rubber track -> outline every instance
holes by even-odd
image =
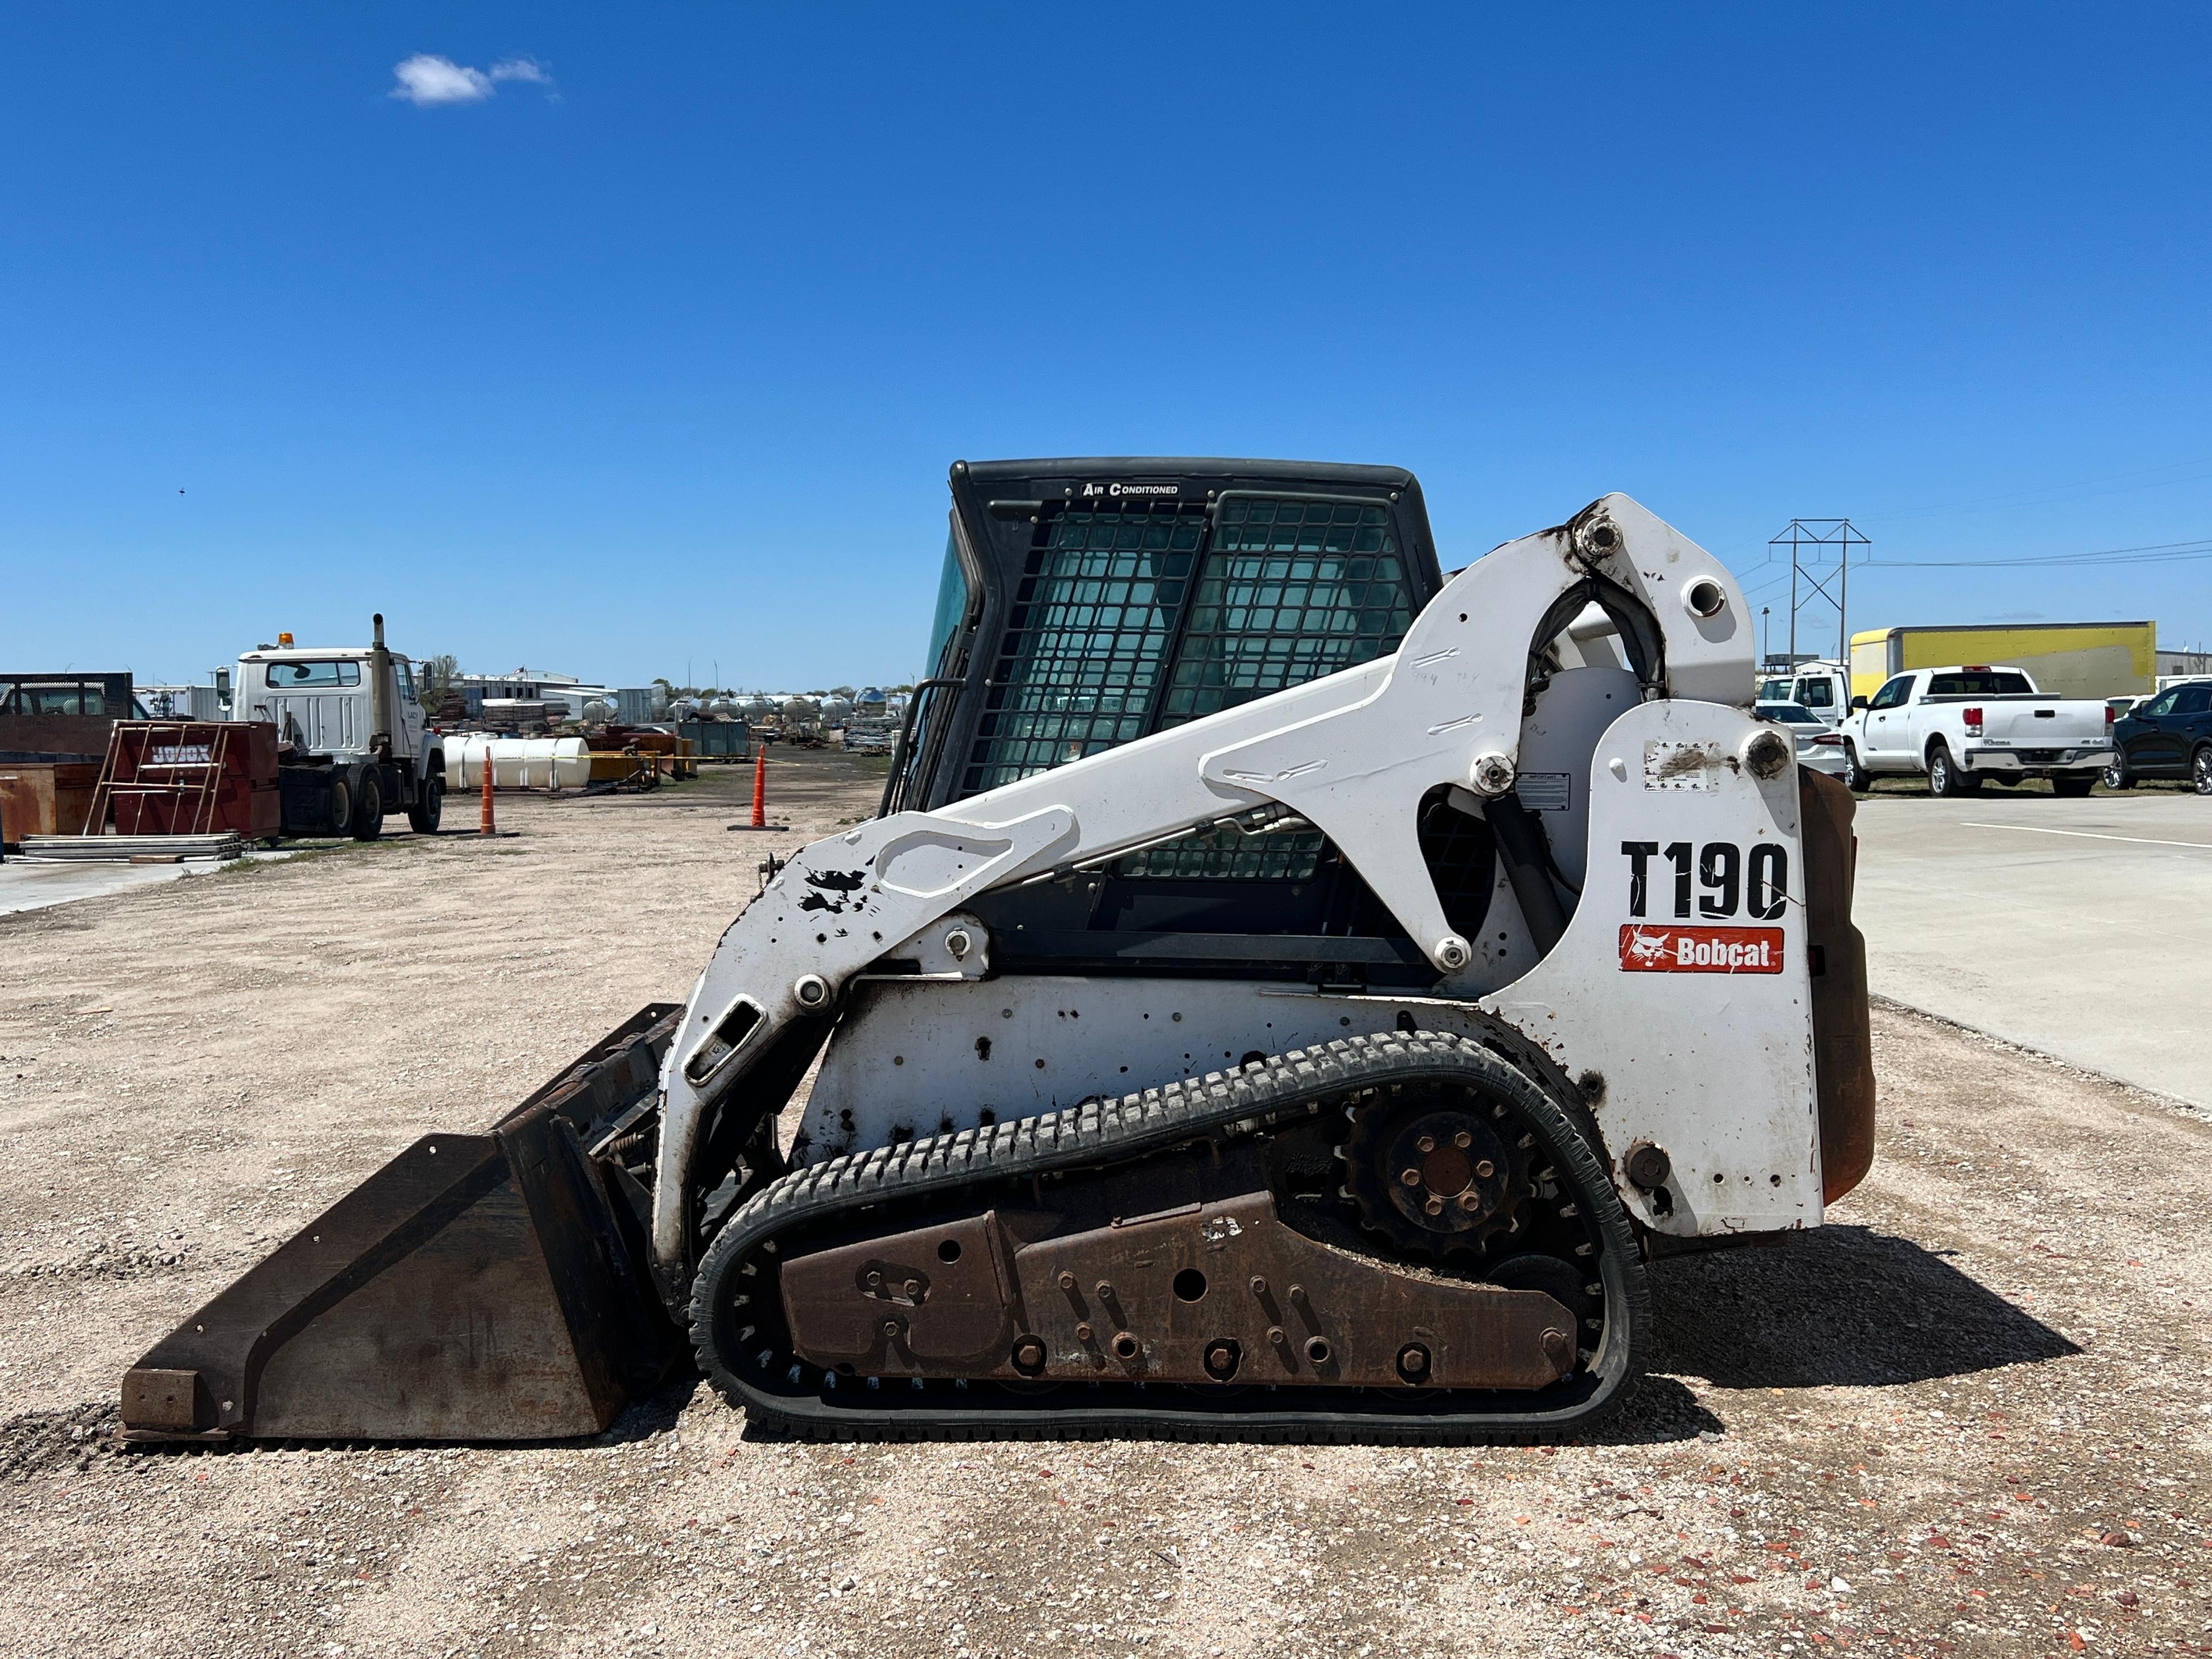
[[[1632,1229],[1598,1153],[1570,1115],[1520,1071],[1483,1046],[1455,1035],[1413,1031],[1347,1038],[1221,1073],[1026,1119],[845,1155],[787,1175],[754,1195],[716,1235],[693,1285],[691,1334],[702,1370],[758,1427],[812,1439],[1087,1438],[1136,1435],[1176,1439],[1454,1444],[1547,1441],[1590,1427],[1611,1412],[1641,1370],[1650,1316],[1649,1290]],[[1457,1080],[1510,1099],[1549,1145],[1602,1243],[1608,1373],[1592,1398],[1553,1411],[1395,1411],[1389,1390],[1366,1391],[1376,1406],[1364,1410],[1176,1410],[1175,1392],[1156,1384],[1146,1404],[1078,1404],[1084,1385],[1072,1383],[1049,1408],[1006,1409],[976,1404],[932,1413],[917,1405],[875,1410],[861,1382],[833,1406],[811,1391],[781,1395],[762,1389],[725,1364],[714,1337],[714,1300],[726,1273],[787,1227],[884,1203],[951,1194],[973,1183],[1095,1170],[1209,1138],[1231,1138],[1313,1114],[1345,1096],[1382,1085]],[[1267,1396],[1279,1403],[1298,1391],[1279,1389]]]

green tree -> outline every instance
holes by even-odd
[[[440,653],[424,659],[418,665],[418,694],[422,706],[434,712],[440,708],[453,689],[459,672],[458,659],[453,653]]]

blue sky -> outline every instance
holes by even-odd
[[[1421,475],[1448,565],[1624,489],[1761,582],[1766,539],[1795,515],[1850,514],[1892,560],[2055,554],[2212,537],[2207,187],[2212,15],[2198,7],[1586,8],[750,9],[303,5],[8,8],[0,31],[0,667],[132,666],[143,678],[191,677],[276,630],[350,642],[381,608],[398,648],[635,682],[655,673],[779,687],[904,678],[917,668],[942,544],[945,467],[955,457],[1128,453],[1274,455],[1405,464]],[[2212,562],[2127,569],[1869,569],[1853,578],[1853,623],[2155,617],[2166,644],[2212,639]]]

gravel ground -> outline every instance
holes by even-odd
[[[428,1125],[476,1128],[646,1000],[679,997],[754,884],[758,857],[869,811],[878,784],[838,757],[779,757],[770,776],[790,837],[726,836],[749,775],[635,800],[501,803],[513,840],[412,837],[0,921],[0,1498],[1,1650],[13,1655],[1524,1655],[2212,1651],[2212,1437],[2204,1118],[1898,1008],[1876,1011],[1883,1133],[1875,1173],[1823,1229],[1784,1245],[1658,1263],[1659,1370],[1606,1435],[1584,1444],[1479,1451],[1089,1443],[821,1448],[747,1438],[742,1418],[688,1381],[630,1410],[599,1442],[508,1449],[370,1448],[121,1454],[110,1445],[119,1374],[155,1337]]]

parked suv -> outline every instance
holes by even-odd
[[[2174,685],[2138,702],[2114,723],[2115,757],[2104,772],[2104,782],[2112,789],[2126,788],[2140,778],[2187,778],[2199,794],[2212,795],[2212,679]]]

